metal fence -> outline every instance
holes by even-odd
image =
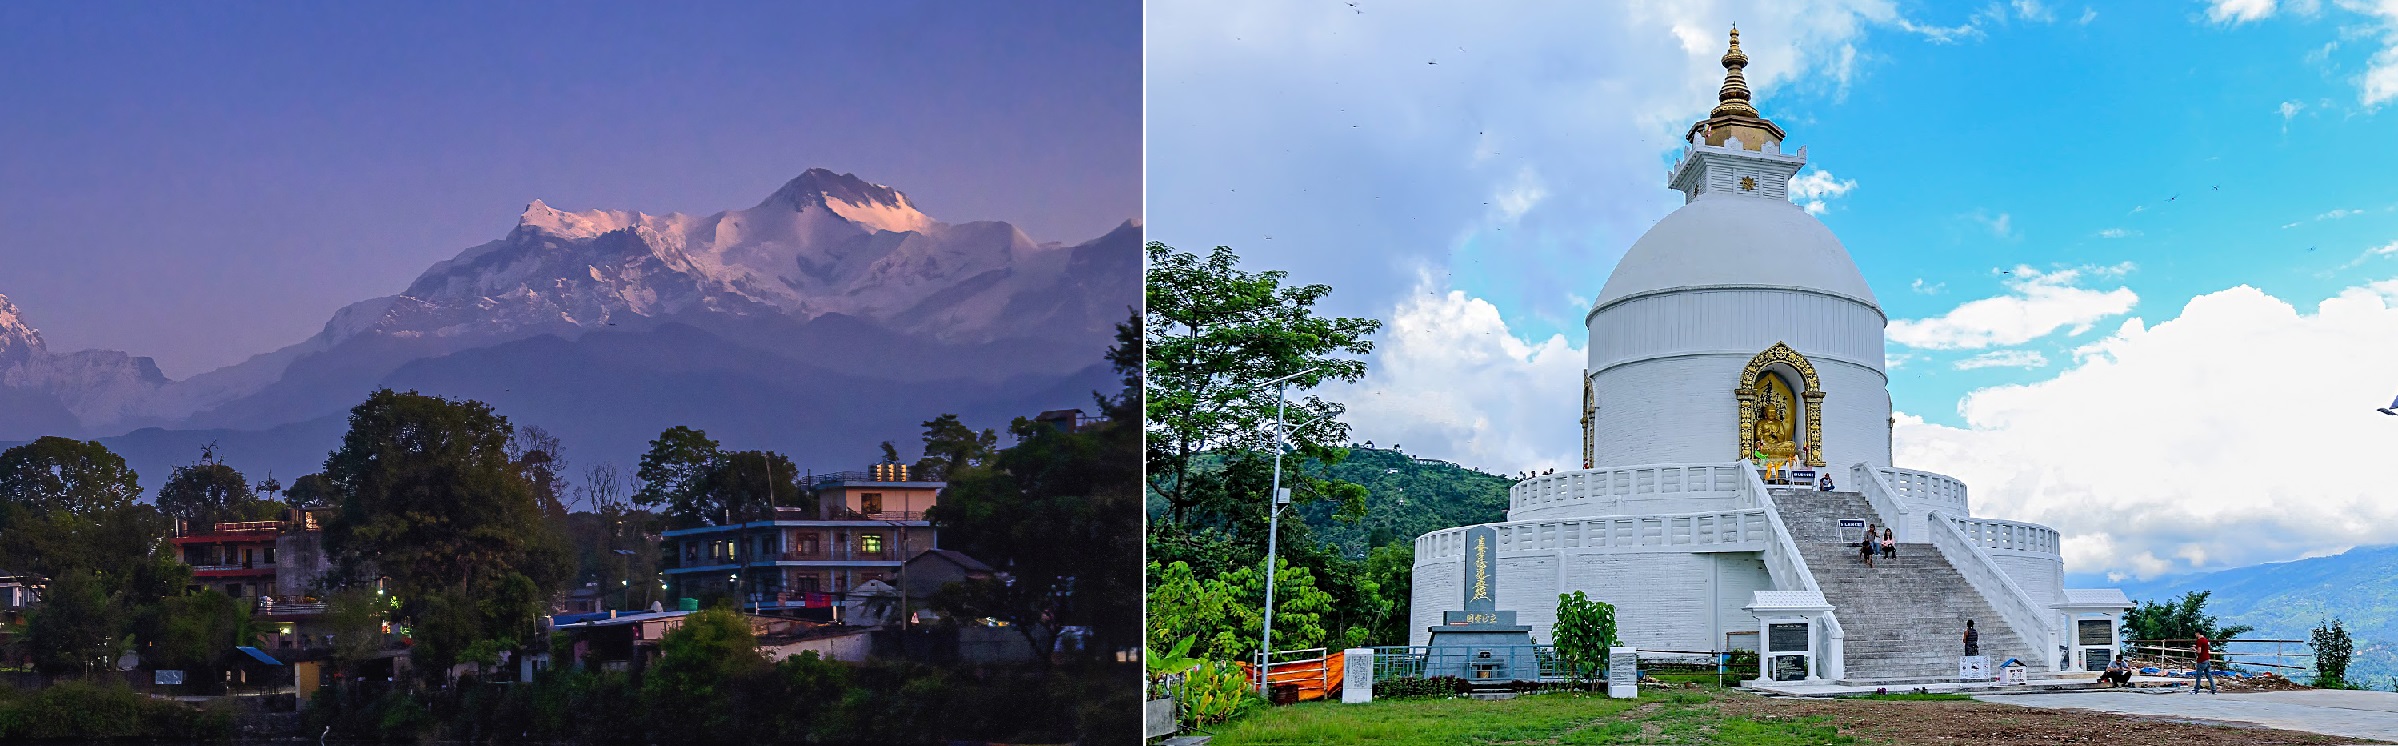
[[[2210,640],[2210,653],[2215,665],[2235,671],[2251,667],[2264,669],[2292,679],[2311,680],[2316,673],[2314,653],[2309,642],[2304,640],[2262,639]],[[2158,640],[2127,640],[2125,652],[2129,655],[2160,659],[2172,663],[2195,666],[2195,639],[2162,639]]]

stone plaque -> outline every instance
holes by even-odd
[[[1638,671],[1637,650],[1630,647],[1614,647],[1609,649],[1609,657],[1607,674],[1608,694],[1611,698],[1632,698],[1637,696]]]
[[[1516,612],[1511,610],[1499,611],[1444,611],[1443,625],[1450,626],[1481,625],[1516,626]]]
[[[1959,679],[1965,681],[1991,681],[1993,677],[1990,671],[1990,665],[1986,656],[1966,656],[1961,658]]]
[[[1807,652],[1810,648],[1810,625],[1805,623],[1775,623],[1770,625],[1768,632],[1767,651],[1775,653],[1788,652]]]
[[[1467,529],[1465,546],[1463,609],[1469,612],[1488,612],[1495,611],[1497,589],[1496,570],[1497,531],[1490,526],[1478,526]]]
[[[2111,623],[2105,619],[2077,620],[2078,641],[2081,646],[2110,646],[2114,644],[2114,635]]]
[[[1372,701],[1374,677],[1374,651],[1370,648],[1351,648],[1343,652],[1344,671],[1341,698],[1342,703],[1367,703]]]

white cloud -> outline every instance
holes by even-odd
[[[2343,218],[2361,214],[2366,211],[2359,209],[2335,209],[2318,215],[2313,219],[2318,221]]]
[[[2398,541],[2398,504],[2388,500],[2380,465],[2388,462],[2392,422],[2372,409],[2389,401],[2398,368],[2398,340],[2398,279],[2349,289],[2305,312],[2246,285],[2193,298],[2173,319],[2150,326],[2131,318],[2071,368],[2046,381],[1977,390],[1958,404],[1965,428],[1945,427],[1902,415],[1895,437],[1899,465],[1950,474],[1970,483],[1974,514],[2041,522],[2064,531],[2068,566],[2075,572],[2121,572],[2139,576],[2288,559],[2363,544]]]
[[[1975,221],[1983,224],[1991,233],[1995,237],[2003,239],[2017,237],[2012,226],[2010,214],[2002,212],[1993,216],[1984,211],[1978,210],[1969,217]]]
[[[1827,170],[1812,167],[1806,172],[1791,179],[1789,185],[1789,192],[1794,201],[1800,202],[1806,211],[1812,214],[1821,214],[1826,211],[1827,201],[1841,197],[1858,186],[1855,181],[1838,179]]]
[[[2098,15],[2094,8],[2086,7],[2076,23],[2080,25],[2087,25],[2096,19]]]
[[[2101,230],[2097,234],[2100,238],[2116,239],[2141,235],[2140,231],[2116,227]]]
[[[1930,24],[1919,24],[1903,18],[1895,19],[1893,25],[1901,30],[1921,36],[1931,42],[1939,44],[1949,44],[1964,39],[1982,38],[1985,34],[1973,24],[1969,23],[1955,26],[1942,26]]]
[[[2382,246],[2369,248],[2365,250],[2352,260],[2342,265],[2339,269],[2343,270],[2352,269],[2378,257],[2385,257],[2398,256],[2398,241],[2393,241]]]
[[[1492,196],[1491,203],[1497,210],[1502,221],[1511,223],[1518,220],[1546,197],[1547,192],[1537,172],[1531,166],[1527,165],[1520,169],[1515,180]]]
[[[1953,363],[1956,370],[1970,370],[1996,367],[2019,368],[2033,368],[2046,366],[2049,360],[2039,351],[2022,350],[1992,350]]]
[[[2208,15],[2211,20],[2217,23],[2237,24],[2255,21],[2271,16],[2275,10],[2275,0],[2211,0]]]
[[[1927,349],[1975,349],[2020,344],[2069,327],[2075,335],[2089,330],[2098,320],[2128,312],[2138,299],[2127,286],[2101,291],[2073,286],[2084,275],[2119,275],[2132,269],[2130,264],[2101,268],[2086,267],[2045,272],[2019,265],[2006,282],[2008,294],[1967,302],[1941,316],[1926,319],[1890,321],[1887,334],[1890,341],[1912,347]]]
[[[1428,276],[1393,313],[1370,360],[1367,377],[1357,384],[1331,387],[1325,395],[1348,405],[1347,419],[1357,440],[1414,444],[1409,451],[1498,472],[1532,468],[1579,468],[1579,435],[1573,411],[1581,396],[1578,384],[1586,357],[1559,335],[1534,344],[1515,337],[1493,304],[1458,291],[1438,288]]]
[[[2056,18],[2053,9],[2047,7],[2038,0],[2014,0],[2011,4],[2020,19],[2043,23],[2052,21]]]
[[[2305,107],[2300,101],[2283,101],[2277,108],[2281,117],[2286,121],[2292,118]]]
[[[1910,289],[1914,292],[1929,295],[1936,295],[1943,291],[1946,283],[1927,283],[1923,278],[1915,278],[1911,284]]]

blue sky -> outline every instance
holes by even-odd
[[[827,167],[900,188],[937,220],[1010,220],[1039,240],[1079,242],[1139,214],[1140,9],[1125,2],[787,4],[783,3],[194,3],[0,3],[0,251],[0,286],[56,349],[106,348],[153,356],[178,379],[307,338],[341,305],[398,291],[429,264],[506,233],[525,204],[703,214],[750,206],[808,167]]]
[[[1932,4],[1844,0],[1798,3],[1526,3],[1489,15],[1366,0],[1356,3],[1151,3],[1149,22],[1149,234],[1186,250],[1230,244],[1250,262],[1337,288],[1329,310],[1390,321],[1366,384],[1342,390],[1359,437],[1500,471],[1570,465],[1585,310],[1622,251],[1682,199],[1663,184],[1680,132],[1712,105],[1726,25],[1739,21],[1759,107],[1807,149],[1821,219],[1844,241],[1889,314],[1900,465],[1946,471],[1976,483],[1976,514],[2049,522],[2067,532],[2074,571],[2146,575],[2315,554],[2398,537],[2359,483],[2291,475],[2295,464],[2385,460],[2393,426],[2374,414],[2398,385],[2398,178],[2398,5],[2355,3]]]

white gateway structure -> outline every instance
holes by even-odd
[[[1584,469],[1541,475],[1512,486],[1509,515],[1487,549],[1501,609],[1510,609],[1546,644],[1560,594],[1582,591],[1614,605],[1624,644],[1649,650],[1763,649],[1769,678],[1895,682],[1957,679],[1968,619],[1974,622],[1981,654],[1994,665],[2013,659],[2042,674],[2101,670],[2117,648],[2117,625],[2129,602],[2118,590],[2063,588],[2059,533],[2042,525],[1972,516],[1966,485],[1951,477],[1893,466],[1882,310],[1845,248],[1825,226],[1787,198],[1788,182],[1805,163],[1805,149],[1784,153],[1782,130],[1752,108],[1735,29],[1717,107],[1693,128],[1668,183],[1688,200],[1638,240],[1616,266],[1587,317],[1589,359],[1581,411]],[[1411,644],[1423,645],[1463,596],[1469,526],[1429,533],[1417,539]],[[1896,532],[1897,557],[1864,568],[1855,543],[1865,523]],[[1811,475],[1831,477],[1838,491],[1792,483]]]

